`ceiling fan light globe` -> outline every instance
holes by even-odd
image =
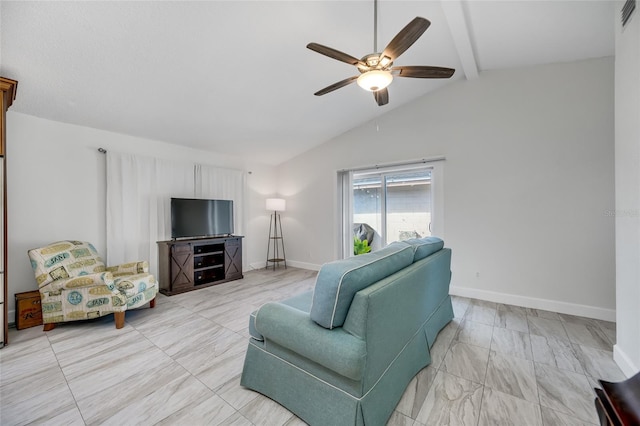
[[[376,70],[371,70],[360,75],[357,80],[357,84],[362,88],[369,91],[374,92],[386,88],[392,82],[393,78],[392,74],[388,71]]]

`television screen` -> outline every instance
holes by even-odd
[[[223,236],[228,235],[232,235],[234,231],[233,208],[233,200],[225,200],[188,199],[180,198],[171,198],[171,238]]]

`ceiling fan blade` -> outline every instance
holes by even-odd
[[[350,84],[356,80],[357,80],[358,76],[353,76],[335,83],[322,89],[314,94],[316,96],[321,96],[323,95],[331,92],[347,85]]]
[[[455,69],[441,67],[427,66],[399,66],[395,67],[392,67],[392,73],[400,77],[419,78],[450,78],[455,73]]]
[[[379,106],[382,106],[387,104],[389,100],[388,92],[388,88],[385,88],[380,90],[373,92],[374,98]]]
[[[306,47],[314,51],[334,59],[353,65],[366,65],[358,59],[352,56],[332,48],[316,43],[309,43]]]
[[[416,17],[397,34],[385,48],[380,58],[387,57],[392,61],[393,61],[409,48],[426,30],[430,25],[430,21],[421,17]]]

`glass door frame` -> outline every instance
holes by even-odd
[[[377,166],[350,170],[338,171],[338,213],[341,222],[339,228],[339,241],[341,241],[339,253],[340,258],[353,257],[353,180],[354,174],[360,175],[369,173],[381,175],[381,186],[384,190],[387,186],[382,184],[386,182],[385,175],[425,169],[431,171],[431,235],[437,236],[444,239],[444,157],[428,161],[424,160],[418,162],[382,167]],[[386,214],[386,189],[381,194],[381,214]],[[386,243],[386,220],[382,220],[382,228],[381,233]]]

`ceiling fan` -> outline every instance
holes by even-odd
[[[426,30],[430,25],[430,21],[421,17],[416,17],[399,32],[389,43],[381,53],[377,52],[377,0],[374,0],[374,52],[359,59],[335,49],[316,43],[309,43],[306,47],[321,54],[340,61],[356,66],[360,74],[337,82],[313,94],[319,96],[329,93],[357,81],[358,85],[364,89],[373,92],[374,98],[379,106],[387,105],[389,98],[387,87],[392,81],[394,76],[414,78],[450,78],[454,73],[456,69],[430,66],[393,66],[393,62],[413,44]]]

